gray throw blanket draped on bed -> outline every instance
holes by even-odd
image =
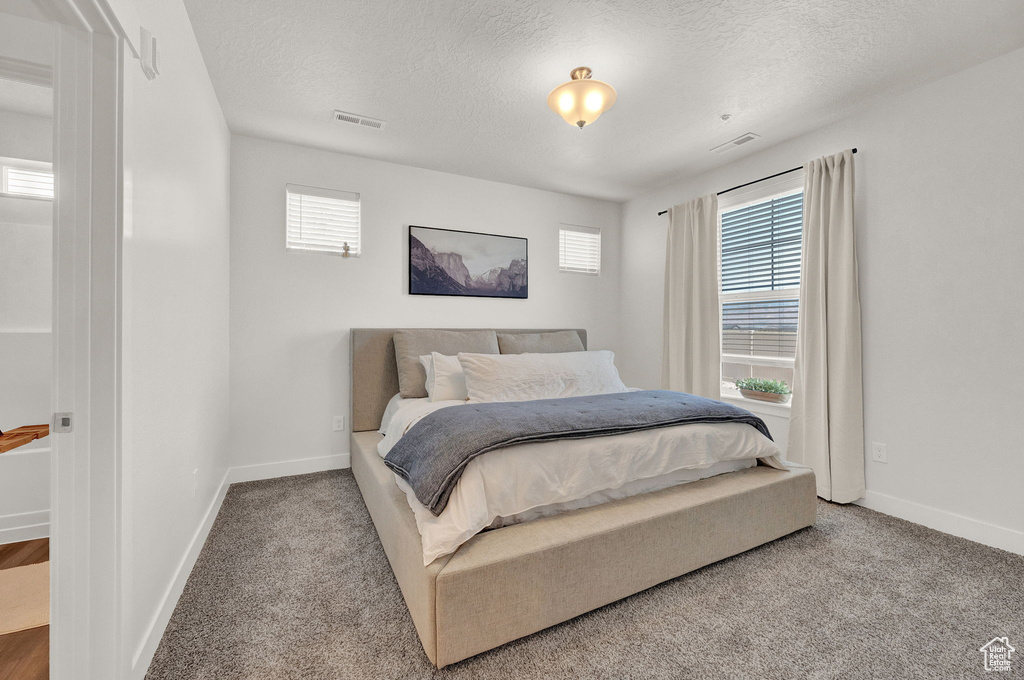
[[[685,424],[735,422],[749,424],[771,439],[770,432],[762,420],[748,411],[730,404],[680,392],[652,390],[579,397],[515,402],[474,403],[444,408],[429,414],[412,427],[395,445],[385,458],[385,464],[411,486],[420,502],[436,516],[443,511],[465,467],[473,458],[490,451],[522,443],[606,436]]]

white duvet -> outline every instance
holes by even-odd
[[[436,517],[419,502],[411,488],[396,475],[396,482],[405,494],[421,535],[425,564],[452,552],[483,529],[499,527],[653,491],[756,465],[758,459],[773,467],[784,469],[778,446],[754,428],[742,423],[691,424],[611,436],[522,444],[490,452],[469,461],[444,510]],[[396,406],[377,450],[383,458],[412,425],[431,412],[446,407],[459,407],[466,402],[405,399]]]

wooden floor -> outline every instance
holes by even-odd
[[[0,680],[46,680],[49,676],[49,625],[0,636]],[[0,545],[0,569],[4,569],[41,563],[49,560],[49,539],[38,539],[17,543]]]
[[[49,560],[49,538],[0,545],[0,569],[4,569],[41,563]]]

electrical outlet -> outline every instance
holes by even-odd
[[[193,487],[192,491],[193,493],[193,497],[196,497],[198,489],[198,475],[199,469],[196,467],[193,471]]]
[[[345,416],[336,416],[333,420],[333,431],[337,432],[341,432],[345,431]]]
[[[872,459],[876,462],[887,463],[887,448],[886,443],[872,442]]]

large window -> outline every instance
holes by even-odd
[[[292,250],[315,251],[358,257],[361,250],[360,208],[360,194],[293,185],[286,186],[286,248]]]
[[[759,195],[740,197],[720,203],[721,242],[722,360],[723,395],[735,395],[734,381],[738,379],[751,377],[781,380],[792,386],[798,317],[803,199],[801,177],[756,190]]]

